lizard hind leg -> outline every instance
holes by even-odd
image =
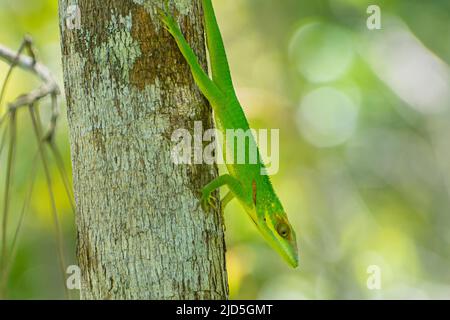
[[[232,191],[228,191],[228,193],[222,198],[221,203],[221,211],[223,216],[224,210],[228,204],[228,203],[232,201],[235,197],[234,193]]]
[[[224,211],[229,202],[231,202],[235,197],[234,193],[232,191],[228,191],[228,193],[222,198],[221,203],[221,209],[220,209],[223,226],[224,230],[226,230],[225,219],[224,217],[225,213]]]
[[[227,185],[231,194],[226,196],[225,195],[223,208],[236,194],[243,194],[241,183],[235,178],[228,174],[224,174],[216,178],[206,185],[202,190],[202,195],[200,201],[200,203],[204,211],[208,212],[211,207],[215,209],[219,206],[215,203],[215,199],[212,195],[212,192],[221,187]]]

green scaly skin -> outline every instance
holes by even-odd
[[[222,201],[222,210],[233,198],[237,199],[268,243],[294,268],[298,266],[298,255],[295,233],[267,175],[262,174],[265,168],[258,151],[257,163],[232,164],[227,162],[228,174],[217,177],[203,188],[201,203],[205,211],[211,206],[215,206],[211,195],[213,191],[225,185],[228,187],[229,191]],[[180,50],[190,67],[194,80],[213,108],[216,125],[225,138],[227,129],[235,130],[240,129],[245,131],[249,130],[249,124],[235,93],[221,34],[216,19],[211,0],[202,0],[206,32],[212,72],[212,81],[199,64],[196,56],[188,44],[173,17],[165,11],[158,9],[159,16],[165,27],[174,38]],[[223,150],[225,159],[227,150],[237,154],[237,143],[227,140]],[[252,135],[245,146],[246,162],[249,154],[250,146],[258,147]]]

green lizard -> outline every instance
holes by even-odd
[[[244,209],[268,243],[294,268],[298,266],[298,258],[296,236],[279,199],[276,195],[268,176],[264,174],[265,166],[258,153],[258,160],[253,163],[246,163],[249,153],[250,145],[257,145],[252,135],[245,150],[246,158],[243,164],[226,163],[228,174],[221,175],[209,183],[203,188],[201,202],[202,206],[205,211],[213,204],[212,191],[226,185],[229,191],[222,201],[222,210],[232,199],[237,198]],[[195,54],[187,42],[174,18],[168,13],[166,5],[165,10],[158,9],[159,16],[165,27],[174,38],[182,54],[189,65],[191,72],[196,83],[213,108],[215,123],[219,130],[225,135],[225,131],[231,129],[249,131],[249,125],[234,89],[222,37],[216,19],[211,0],[202,0],[208,50],[209,50],[212,80],[199,64]],[[233,141],[225,141],[223,151],[232,149],[236,155],[237,144]]]

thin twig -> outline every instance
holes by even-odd
[[[54,196],[50,171],[43,142],[48,143],[54,156],[64,184],[73,211],[75,211],[72,195],[70,191],[70,184],[64,167],[62,158],[54,141],[55,130],[59,113],[58,97],[60,94],[60,90],[49,69],[36,61],[36,54],[30,37],[26,37],[17,52],[0,45],[0,59],[10,64],[10,68],[6,76],[5,81],[0,92],[0,106],[5,93],[7,84],[15,67],[31,72],[42,80],[42,85],[26,94],[22,94],[9,104],[5,114],[0,117],[0,128],[9,117],[10,141],[8,156],[6,183],[2,227],[2,239],[0,269],[0,296],[7,283],[7,276],[11,267],[18,238],[26,210],[30,200],[35,177],[33,172],[33,181],[21,212],[19,222],[14,235],[10,254],[8,255],[6,245],[8,218],[8,214],[10,203],[13,160],[16,147],[16,109],[28,106],[38,144],[38,152],[42,161],[52,208],[59,259],[66,297],[70,298],[65,282],[65,263],[63,238]],[[47,133],[43,134],[42,125],[38,110],[34,108],[38,101],[46,96],[51,96],[51,114],[50,125]],[[7,127],[5,127],[4,135],[0,144],[0,154],[6,139]],[[30,56],[21,54],[25,49]],[[11,258],[6,262],[7,256]]]
[[[60,152],[56,144],[53,140],[52,140],[48,142],[50,148],[53,155],[62,179],[65,190],[73,213],[75,214],[75,207],[73,194],[72,190],[70,186],[69,178],[64,166],[64,162]]]
[[[8,127],[6,126],[5,125],[0,143],[0,155],[1,155],[6,141],[7,131]]]
[[[8,115],[8,113],[6,113],[0,117],[0,129],[1,127],[6,120]]]
[[[1,104],[3,100],[4,95],[6,91],[6,88],[13,71],[14,67],[16,66],[22,52],[26,45],[26,42],[29,40],[26,36],[25,38],[21,44],[13,60],[8,63],[10,63],[10,67],[6,75],[2,88],[0,92],[0,107],[1,109]]]
[[[10,132],[8,153],[7,160],[7,164],[5,184],[4,201],[2,221],[2,238],[0,270],[4,270],[4,266],[6,261],[7,253],[7,244],[6,246],[7,232],[8,218],[10,202],[10,198],[12,179],[13,167],[15,151],[16,139],[16,114],[13,109],[10,113]]]
[[[5,291],[6,289],[9,272],[16,255],[17,244],[22,225],[30,204],[37,173],[37,166],[38,162],[36,161],[40,153],[36,152],[33,158],[32,167],[30,175],[30,184],[22,208],[19,219],[13,238],[10,249],[10,254],[5,266],[1,275],[0,284],[0,297],[5,296]]]
[[[38,100],[49,95],[59,95],[60,91],[58,86],[51,73],[47,67],[35,61],[34,53],[32,57],[31,57],[16,53],[16,52],[4,46],[0,45],[0,58],[10,64],[31,72],[37,75],[44,83],[38,88],[26,94],[20,96],[13,102],[9,104],[9,109],[14,109],[32,104]],[[24,41],[25,46],[31,54],[34,52],[31,39]]]
[[[44,138],[47,141],[51,143],[53,142],[56,129],[57,121],[59,117],[59,111],[58,94],[57,94],[53,92],[51,95],[51,116],[49,128]]]
[[[55,198],[53,192],[52,181],[45,151],[42,141],[42,131],[41,127],[40,118],[38,121],[38,112],[33,106],[29,106],[29,111],[31,118],[38,144],[39,151],[41,158],[47,183],[48,190],[51,203],[53,217],[54,221],[56,236],[59,258],[59,262],[61,270],[66,297],[68,298],[69,296],[67,288],[65,284],[65,266],[64,249],[62,233],[61,228],[59,221]]]
[[[0,59],[4,60],[10,64],[14,64],[23,69],[30,71],[38,76],[43,82],[48,83],[53,83],[55,87],[58,87],[51,73],[47,67],[37,62],[34,57],[31,57],[20,54],[19,55],[14,51],[0,44]],[[24,43],[30,48],[32,48],[32,41],[29,39]],[[33,48],[28,50],[34,51]],[[59,89],[55,91],[59,91]]]

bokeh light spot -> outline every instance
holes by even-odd
[[[290,42],[289,49],[290,58],[297,69],[308,81],[315,83],[322,83],[335,80],[342,76],[348,69],[354,57],[354,53],[351,37],[347,31],[339,27],[319,22],[313,22],[299,28],[294,34]]]
[[[392,89],[394,93],[416,111],[426,114],[433,114],[449,110],[450,102],[450,68],[423,44],[407,27],[399,18],[391,18],[388,22],[390,27],[378,33],[370,33],[367,37],[366,43],[363,53],[376,75]]]
[[[359,109],[357,105],[344,93],[336,89],[329,87],[322,87],[311,92],[302,99],[299,110],[297,114],[297,124],[305,139],[312,144],[318,147],[329,147],[336,146],[343,143],[348,140],[356,129]]]

